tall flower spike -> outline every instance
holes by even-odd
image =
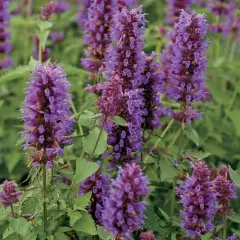
[[[162,92],[163,84],[160,71],[159,73],[159,64],[154,62],[156,55],[157,54],[153,53],[149,56],[146,56],[145,59],[146,64],[144,73],[143,74],[143,85],[144,93],[143,95],[145,104],[144,114],[145,116],[144,127],[148,129],[157,129],[160,123],[160,117],[162,113],[161,111],[160,98],[160,93]]]
[[[92,175],[88,178],[80,185],[78,195],[83,195],[89,192],[92,192],[92,194],[89,206],[88,205],[88,210],[89,212],[93,217],[96,223],[102,225],[102,214],[104,206],[104,202],[109,192],[109,182],[110,184],[109,176],[105,174],[101,174],[100,170],[99,170],[94,174]]]
[[[117,45],[110,45],[106,55],[106,74],[110,79],[109,83],[106,84],[106,90],[99,102],[101,112],[106,111],[101,107],[111,104],[110,101],[117,96],[113,95],[109,98],[111,88],[115,84],[121,92],[117,95],[119,100],[115,99],[115,104],[118,104],[112,112],[107,112],[111,116],[115,114],[125,119],[127,123],[127,126],[121,126],[111,123],[106,124],[106,129],[109,135],[108,143],[113,146],[113,153],[110,161],[113,165],[120,160],[132,160],[131,153],[140,151],[142,146],[142,130],[144,101],[143,100],[143,90],[141,87],[143,77],[142,74],[145,68],[145,58],[143,54],[143,48],[144,42],[143,38],[145,21],[145,17],[142,13],[142,8],[140,7],[131,11],[125,8],[120,12],[115,15],[114,22],[114,28],[112,32],[113,40],[117,42]]]
[[[77,22],[80,25],[78,26],[84,27],[84,24],[87,18],[88,13],[88,9],[90,5],[90,2],[92,1],[88,0],[78,0],[78,2],[80,6],[79,11],[78,9]]]
[[[49,2],[43,6],[42,10],[41,11],[40,18],[41,20],[45,20],[48,21],[51,17],[53,13],[54,6],[54,2],[52,1]]]
[[[64,144],[70,144],[71,140],[67,138],[71,131],[73,122],[70,118],[71,115],[69,102],[71,97],[69,93],[69,85],[65,74],[62,68],[57,66],[55,63],[45,66],[38,63],[36,67],[32,72],[28,87],[26,91],[25,104],[24,108],[21,110],[23,117],[25,129],[22,133],[23,138],[25,141],[25,148],[33,149],[33,166],[36,166],[44,162],[50,167],[57,155],[62,157]]]
[[[180,15],[182,10],[188,11],[190,6],[191,6],[192,2],[192,0],[167,0],[168,6],[168,7],[166,11],[167,16],[166,21],[166,23],[171,24],[173,25],[178,19]]]
[[[138,231],[141,227],[143,225],[145,216],[144,213],[146,203],[140,200],[140,197],[147,196],[149,192],[148,186],[148,181],[147,177],[143,176],[142,169],[134,163],[132,164],[126,164],[124,168],[120,168],[117,179],[113,181],[108,198],[106,199],[105,206],[103,213],[103,221],[104,225],[108,230],[112,232],[117,239],[121,239],[121,237],[125,239],[130,239],[131,232]]]
[[[113,17],[117,10],[117,4],[116,0],[93,0],[90,4],[88,11],[88,15],[84,25],[84,43],[89,46],[88,51],[87,49],[85,53],[87,57],[82,60],[82,64],[85,69],[92,72],[97,72],[103,69],[104,61],[104,55],[106,50],[108,46],[111,42],[111,38],[110,34],[112,25],[112,21]]]
[[[200,161],[193,165],[193,173],[191,177],[189,176],[183,181],[181,183],[179,188],[177,188],[177,193],[181,198],[180,202],[183,206],[183,210],[181,210],[182,221],[181,224],[182,228],[186,229],[188,238],[189,237],[192,239],[200,239],[201,235],[203,235],[214,230],[214,227],[212,223],[212,219],[216,213],[216,192],[214,186],[214,182],[210,182],[210,172],[207,165],[204,162]]]
[[[13,63],[12,59],[8,55],[12,50],[12,46],[10,42],[10,39],[11,35],[8,29],[10,21],[10,15],[8,11],[9,5],[10,5],[10,1],[4,0],[0,0],[0,70],[3,69],[7,68],[13,65]]]
[[[0,202],[3,206],[7,207],[11,205],[19,202],[19,197],[22,193],[16,189],[16,184],[12,181],[5,180],[2,186],[2,193],[0,195],[0,199],[2,199],[2,201]]]
[[[182,10],[180,17],[171,34],[173,43],[171,47],[170,66],[168,70],[168,82],[167,93],[169,98],[173,100],[181,103],[181,108],[179,112],[174,112],[173,115],[174,119],[190,124],[197,118],[201,117],[200,113],[193,109],[193,105],[194,103],[206,100],[209,95],[205,85],[206,80],[205,75],[207,60],[205,56],[205,51],[207,47],[207,43],[204,39],[207,31],[207,24],[204,15],[194,13],[190,14]]]
[[[237,198],[236,192],[237,186],[234,184],[232,182],[228,177],[229,176],[229,172],[227,167],[223,167],[220,169],[220,173],[215,179],[215,187],[218,194],[217,197],[218,206],[217,207],[217,214],[223,216],[228,216],[230,213],[232,209],[230,208],[229,208],[231,201],[232,200]]]

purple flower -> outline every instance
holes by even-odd
[[[78,2],[81,6],[78,11],[77,21],[79,25],[79,26],[83,27],[85,22],[87,18],[88,13],[88,9],[90,5],[90,2],[92,1],[88,0],[78,0]]]
[[[178,19],[180,15],[182,10],[188,11],[188,10],[192,3],[192,0],[167,0],[168,6],[167,10],[166,11],[167,17],[166,19],[166,23],[170,24],[174,24]]]
[[[84,24],[84,43],[89,46],[88,50],[85,53],[87,58],[91,58],[99,60],[100,64],[96,71],[97,72],[103,67],[104,57],[105,52],[108,46],[111,42],[111,38],[110,33],[112,25],[112,19],[117,9],[117,5],[116,0],[93,0],[90,5],[88,9],[88,15],[86,20]],[[88,68],[85,60],[83,60],[83,66]]]
[[[34,36],[33,38],[34,44],[34,50],[33,48],[34,57],[36,60],[40,60],[38,59],[39,57],[39,45],[40,43],[39,38],[38,36]],[[42,50],[42,62],[46,62],[49,59],[50,55],[51,49],[47,47],[44,47],[46,48]]]
[[[71,9],[71,5],[66,1],[56,1],[55,3],[54,1],[53,8],[53,13],[55,13],[60,14],[65,12]]]
[[[94,219],[98,224],[102,225],[102,210],[103,212],[105,198],[108,196],[109,190],[109,182],[110,184],[109,176],[106,174],[101,174],[100,170],[99,170],[94,174],[92,175],[88,178],[80,185],[78,195],[83,195],[91,191],[92,193],[91,199],[90,203],[88,207],[88,212],[92,215]]]
[[[227,238],[227,240],[238,240],[239,239],[236,233],[233,234],[233,235]]]
[[[229,210],[229,206],[230,204],[232,199],[236,199],[237,197],[236,193],[237,187],[236,185],[232,183],[231,179],[229,179],[229,171],[227,167],[223,166],[220,170],[220,174],[216,177],[214,181],[215,183],[215,188],[217,192],[217,201],[218,205],[217,208],[217,214],[223,216],[228,216],[232,209],[230,208]]]
[[[10,206],[11,205],[19,202],[19,197],[22,193],[16,189],[16,184],[12,181],[5,180],[2,186],[2,193],[0,195],[0,199],[2,199],[1,204],[6,207]]]
[[[112,184],[109,195],[106,199],[105,205],[103,213],[103,223],[105,228],[113,233],[115,237],[119,238],[124,237],[122,238],[130,239],[131,232],[138,231],[141,227],[143,225],[145,216],[144,213],[146,202],[140,200],[140,197],[148,195],[149,191],[148,185],[148,181],[147,177],[143,176],[142,169],[134,163],[132,164],[126,164],[124,168],[120,168],[117,179],[112,182]]]
[[[8,55],[12,50],[12,46],[10,42],[9,43],[11,35],[9,31],[8,30],[10,18],[10,14],[9,14],[8,10],[10,3],[9,1],[4,0],[0,0],[0,55],[2,55],[2,59],[0,61],[0,70],[3,69],[7,68],[13,65],[13,61],[12,60]]]
[[[207,5],[210,11],[214,14],[220,16],[226,16],[233,15],[234,12],[237,7],[237,5],[235,1],[229,0],[215,0],[215,1],[207,3]]]
[[[51,1],[46,4],[44,6],[41,11],[40,19],[43,20],[44,20],[48,21],[51,17],[53,13],[54,6],[54,2],[52,1]]]
[[[183,206],[183,210],[181,210],[181,214],[182,218],[181,224],[182,228],[186,229],[188,238],[189,237],[192,239],[200,239],[201,235],[214,230],[214,227],[212,223],[212,219],[216,213],[216,192],[214,186],[214,182],[210,182],[210,172],[207,165],[204,162],[200,161],[193,165],[193,173],[191,177],[189,176],[183,181],[181,183],[179,188],[177,188],[177,193],[181,198],[180,202]]]
[[[156,240],[154,235],[152,231],[145,231],[147,232],[143,232],[140,237],[141,240]]]
[[[22,136],[25,141],[25,148],[33,149],[33,153],[32,157],[34,162],[42,164],[43,162],[49,166],[57,156],[63,156],[63,146],[71,143],[71,140],[65,138],[71,133],[73,121],[70,118],[71,114],[69,101],[71,97],[69,93],[69,85],[65,74],[62,68],[57,66],[55,63],[45,66],[38,63],[36,67],[32,72],[28,87],[26,91],[25,104],[24,108],[21,110],[23,117],[25,129],[22,133]]]
[[[125,7],[129,8],[133,5],[138,3],[138,0],[118,0],[119,9],[121,9]]]
[[[51,39],[53,43],[58,43],[56,44],[63,42],[64,38],[64,32],[51,32],[50,35]]]
[[[190,14],[182,10],[180,17],[171,34],[172,44],[169,46],[171,55],[166,59],[171,65],[163,75],[164,81],[168,83],[166,91],[169,98],[174,101],[181,103],[181,108],[179,112],[174,112],[173,117],[174,119],[190,124],[197,118],[201,117],[200,113],[193,109],[193,103],[203,101],[207,99],[208,92],[206,90],[206,84],[205,86],[206,79],[204,75],[206,70],[207,60],[205,56],[205,51],[207,47],[207,43],[204,39],[207,31],[207,24],[204,15],[194,13]]]
[[[155,129],[159,127],[160,123],[160,117],[162,114],[160,107],[161,107],[160,102],[160,93],[162,92],[163,84],[161,74],[157,71],[159,71],[159,64],[154,62],[156,55],[157,54],[153,53],[149,56],[146,56],[145,59],[146,64],[144,73],[143,74],[143,88],[144,90],[143,95],[145,104],[144,105],[144,117],[145,115],[144,123],[144,127],[148,129]]]
[[[116,85],[121,92],[119,91],[117,100],[122,98],[122,101],[118,101],[119,106],[114,106],[115,111],[108,113],[110,114],[115,113],[117,108],[117,115],[125,119],[127,123],[127,127],[119,126],[115,124],[108,124],[106,129],[109,135],[109,139],[108,141],[114,148],[113,152],[112,162],[116,162],[121,159],[128,157],[131,159],[131,153],[140,151],[142,146],[142,126],[144,114],[143,110],[144,106],[143,95],[143,90],[141,87],[143,80],[142,74],[145,69],[145,58],[143,52],[143,47],[144,43],[143,39],[145,19],[141,6],[140,7],[131,11],[125,8],[120,12],[115,15],[113,23],[114,27],[112,31],[113,40],[117,42],[116,46],[112,43],[109,47],[106,56],[106,74],[111,80],[106,83],[106,88],[109,89],[108,84],[114,85],[114,81],[116,81]],[[108,96],[103,95],[103,99],[108,100]],[[106,102],[101,105],[111,105],[111,103],[106,104]],[[123,133],[124,138],[120,137]],[[118,102],[114,100],[115,105]],[[114,96],[112,96],[111,101]]]

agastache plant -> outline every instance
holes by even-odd
[[[106,199],[105,206],[102,217],[103,217],[103,223],[105,228],[112,232],[117,239],[131,239],[131,233],[140,229],[143,225],[145,216],[144,213],[146,202],[140,200],[140,197],[147,196],[149,192],[148,183],[148,179],[144,176],[140,167],[134,163],[132,164],[127,164],[119,170],[118,177],[112,183],[109,195]]]
[[[143,91],[141,87],[142,79],[143,78],[142,74],[145,68],[145,58],[143,52],[143,46],[144,42],[142,36],[144,32],[145,17],[140,6],[139,8],[130,11],[125,8],[120,12],[115,15],[114,22],[114,28],[112,32],[113,40],[117,42],[117,45],[112,44],[108,49],[106,56],[106,60],[107,76],[111,79],[106,84],[102,97],[99,99],[98,104],[100,107],[100,112],[104,113],[106,119],[105,124],[107,133],[108,131],[108,143],[114,148],[110,158],[110,162],[112,166],[121,160],[124,162],[133,160],[132,153],[140,151],[142,147],[142,125],[144,117],[143,108],[144,108]],[[128,126],[120,126],[108,120],[112,116],[116,114],[126,120]],[[112,96],[115,90],[112,86],[116,85],[119,92]],[[114,101],[115,106],[110,106],[113,104],[109,101]],[[110,109],[114,109],[114,111],[110,111]]]
[[[4,0],[0,0],[0,70],[3,69],[7,68],[13,65],[13,63],[12,58],[8,55],[12,50],[12,46],[10,42],[11,34],[8,30],[8,29],[10,25],[10,15],[8,11],[10,3],[10,1]]]
[[[169,98],[176,102],[180,102],[181,106],[179,111],[173,113],[173,118],[187,124],[191,124],[196,118],[200,118],[201,114],[196,110],[194,108],[194,104],[205,100],[209,96],[205,86],[206,82],[205,71],[206,71],[207,59],[205,56],[205,52],[207,47],[207,43],[204,39],[207,31],[207,23],[204,15],[193,13],[189,14],[183,10],[172,33],[172,41],[171,50],[169,58],[170,62],[170,67],[168,70],[168,79],[163,79],[169,83],[166,91]]]
[[[33,166],[45,164],[49,167],[51,167],[56,156],[62,156],[64,151],[63,148],[65,144],[71,144],[71,140],[66,137],[71,133],[73,120],[71,119],[70,104],[69,102],[71,97],[69,93],[69,85],[65,74],[62,68],[58,67],[56,63],[45,66],[39,63],[32,72],[28,87],[26,91],[25,105],[22,111],[25,129],[22,133],[22,136],[25,141],[25,149],[31,149],[33,153],[31,156]]]
[[[86,57],[82,59],[82,64],[84,68],[88,71],[92,72],[101,73],[102,69],[104,69],[104,59],[105,53],[107,48],[111,42],[111,35],[112,21],[113,17],[117,10],[117,0],[106,0],[108,1],[100,0],[93,0],[90,5],[88,9],[88,13],[87,18],[84,24],[84,43],[89,46],[85,53]]]

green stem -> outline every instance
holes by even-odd
[[[227,240],[227,219],[225,216],[223,219],[224,223],[223,232],[223,240]]]
[[[165,136],[168,131],[171,127],[174,122],[174,119],[172,119],[164,130],[162,134],[161,134],[159,138],[154,145],[153,148],[155,148],[158,144]],[[147,163],[148,159],[149,158],[151,153],[149,153],[146,158],[145,157],[144,163]]]
[[[14,210],[13,209],[13,205],[12,204],[10,205],[12,217],[15,218]],[[20,238],[18,234],[16,233],[14,234],[17,236],[17,240],[20,240]]]
[[[231,38],[229,37],[227,41],[225,53],[225,60],[228,60],[230,45],[231,47]]]
[[[47,233],[47,212],[46,197],[46,165],[44,162],[43,167],[43,202],[44,200],[43,205],[43,228],[45,233]]]
[[[234,58],[235,53],[237,44],[237,40],[236,40],[232,42],[232,44],[229,56],[229,61],[232,61]]]

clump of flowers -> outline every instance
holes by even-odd
[[[2,193],[0,193],[0,197],[1,201],[0,203],[5,207],[7,207],[19,202],[19,196],[23,193],[21,192],[16,190],[17,185],[12,181],[5,180],[2,186]]]
[[[105,206],[103,213],[103,221],[104,227],[113,233],[116,238],[119,239],[123,238],[130,239],[131,232],[138,231],[141,227],[143,223],[145,218],[144,213],[146,203],[140,200],[140,196],[147,196],[149,191],[148,186],[148,179],[144,176],[140,167],[134,163],[132,164],[127,164],[122,168],[120,168],[117,179],[113,181],[108,198],[106,199]]]
[[[70,118],[71,114],[69,101],[71,97],[69,93],[69,85],[65,74],[62,68],[58,67],[56,63],[45,65],[39,64],[33,69],[27,90],[26,89],[25,106],[21,111],[23,116],[25,130],[22,132],[22,136],[25,141],[25,149],[32,149],[33,153],[32,157],[33,161],[33,166],[36,166],[40,164],[47,164],[47,166],[51,167],[53,161],[57,155],[62,156],[64,150],[63,149],[64,145],[71,143],[71,140],[66,137],[71,133],[73,121]]]
[[[13,63],[12,59],[8,55],[12,50],[12,46],[10,42],[10,39],[11,35],[9,31],[8,33],[8,29],[10,21],[10,15],[8,11],[8,10],[10,3],[9,1],[1,0],[0,1],[0,56],[1,54],[0,63],[0,70],[3,69],[7,68],[13,65]]]
[[[45,20],[48,21],[51,17],[53,13],[54,7],[54,3],[55,2],[51,1],[49,2],[43,6],[42,10],[41,11],[40,18],[41,20]]]
[[[167,10],[166,11],[167,16],[166,21],[166,23],[170,24],[174,24],[178,19],[180,15],[182,10],[188,11],[190,6],[191,6],[192,2],[192,0],[167,0],[168,6]]]
[[[214,182],[210,181],[210,171],[207,166],[203,161],[199,161],[193,165],[193,172],[192,176],[187,176],[186,180],[182,181],[179,188],[177,188],[177,193],[181,198],[180,202],[183,206],[183,210],[181,210],[181,214],[182,218],[181,224],[182,228],[186,229],[187,235],[189,237],[192,239],[197,239],[208,232],[212,232],[214,228],[212,223],[212,219],[216,213],[216,202],[217,194],[214,186]]]
[[[115,14],[117,5],[116,0],[109,0],[105,1],[101,0],[95,0],[90,3],[88,10],[88,15],[86,20],[84,24],[84,43],[89,46],[85,53],[87,57],[83,59],[82,64],[85,69],[91,72],[98,72],[103,68],[105,52],[108,46],[111,42],[111,37],[110,35],[113,15]]]
[[[195,102],[204,101],[209,95],[205,85],[206,79],[204,75],[206,70],[207,60],[205,56],[205,51],[207,47],[207,43],[204,39],[207,32],[207,23],[204,15],[194,13],[190,14],[184,11],[182,11],[178,21],[174,28],[173,32],[171,33],[172,39],[172,44],[169,49],[171,54],[167,60],[170,64],[170,68],[167,69],[167,75],[165,74],[164,82],[168,82],[168,86],[166,90],[168,97],[173,100],[181,103],[181,107],[179,112],[174,112],[173,117],[174,119],[190,124],[197,118],[201,117],[200,113],[193,109],[193,105]]]
[[[147,232],[143,232],[140,237],[141,240],[156,240],[154,235],[152,231],[145,231]]]
[[[117,111],[107,113],[111,115],[114,113],[126,120],[128,126],[120,126],[114,123],[106,124],[106,129],[109,135],[108,143],[113,146],[114,152],[110,161],[114,163],[118,162],[120,159],[125,160],[127,159],[132,160],[131,153],[140,151],[142,144],[142,136],[143,110],[143,90],[141,86],[145,64],[145,58],[143,54],[143,39],[145,19],[141,6],[138,8],[130,11],[125,8],[120,12],[115,15],[114,22],[114,28],[112,32],[113,40],[117,42],[116,47],[114,44],[110,45],[106,55],[107,64],[106,62],[107,75],[111,78],[110,82],[106,84],[106,89],[110,89],[109,84],[113,86],[115,81],[116,86],[122,85],[118,88],[120,91],[118,95],[123,101],[118,101],[118,106],[113,106]],[[110,100],[117,96],[113,95],[109,98],[110,91],[105,91],[102,98],[97,102],[100,105],[100,112],[107,111],[101,108],[103,106],[111,105]]]
[[[78,0],[78,2],[80,5],[80,7],[78,11],[77,21],[79,25],[79,26],[83,27],[85,22],[87,18],[88,13],[88,9],[90,5],[90,0]]]
[[[231,211],[229,208],[231,201],[232,200],[237,198],[236,192],[237,186],[234,184],[232,182],[229,176],[229,171],[227,167],[222,167],[219,172],[221,172],[219,174],[215,179],[215,188],[217,192],[217,204],[218,202],[217,209],[217,214],[223,216],[228,216]]]
[[[109,192],[109,182],[110,184],[109,176],[106,174],[101,174],[100,170],[97,171],[97,172],[89,177],[80,185],[78,195],[83,195],[89,192],[92,192],[90,203],[88,207],[88,211],[93,217],[96,223],[102,225],[102,213],[104,206],[104,202]]]

